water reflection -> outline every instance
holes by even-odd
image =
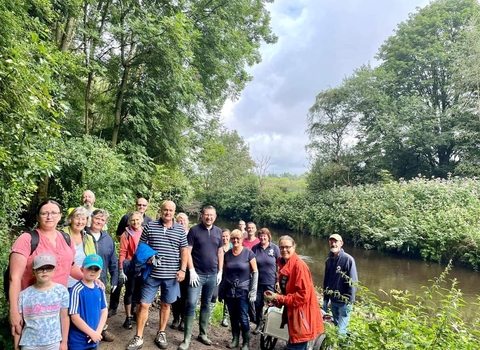
[[[393,289],[398,290],[407,290],[414,294],[422,293],[422,286],[431,286],[431,280],[437,277],[444,271],[445,265],[427,262],[420,260],[414,260],[400,256],[377,251],[360,249],[345,244],[343,249],[355,258],[358,272],[361,283],[379,296],[384,295],[379,290],[389,291]],[[324,269],[325,260],[329,251],[327,240],[282,230],[274,230],[270,229],[274,242],[278,242],[279,236],[287,234],[293,237],[297,244],[297,252],[307,263],[311,270],[314,282],[318,286],[323,285]],[[480,289],[480,277],[479,273],[460,267],[454,267],[448,277],[450,279],[456,278],[459,282],[458,287],[464,294],[464,298],[467,303],[476,302]],[[236,223],[218,219],[216,223],[219,227],[233,229],[237,227]]]

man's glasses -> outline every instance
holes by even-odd
[[[95,272],[97,272],[101,269],[100,268],[96,266],[91,266],[93,267],[88,267],[87,270]]]
[[[293,247],[291,245],[289,246],[279,246],[279,249],[282,250],[289,250]]]
[[[50,216],[54,218],[61,214],[60,212],[40,212],[39,215],[40,217],[45,218],[49,216]]]
[[[35,270],[38,272],[41,273],[49,272],[48,273],[53,271],[54,270],[54,266],[43,266],[45,267],[41,267]]]
[[[147,204],[135,204],[139,207],[147,207]]]

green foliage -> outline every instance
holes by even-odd
[[[309,112],[310,149],[313,156],[312,169],[309,179],[310,188],[315,190],[328,188],[341,183],[355,184],[376,182],[380,171],[387,170],[397,179],[402,178],[411,179],[420,173],[425,175],[446,178],[450,173],[473,176],[478,173],[479,156],[477,143],[479,126],[478,117],[478,82],[469,71],[477,52],[480,4],[474,0],[437,0],[411,14],[407,20],[399,24],[395,34],[386,40],[376,55],[381,64],[377,67],[363,66],[358,69],[339,86],[321,92]],[[350,155],[345,160],[343,154]]]
[[[137,195],[148,196],[151,184],[150,177],[155,173],[155,168],[143,149],[128,143],[122,143],[115,149],[110,148],[103,140],[90,136],[85,136],[81,138],[73,138],[59,142],[55,146],[58,158],[57,162],[59,169],[53,176],[49,192],[52,195],[60,199],[65,208],[80,206],[81,193],[86,189],[92,190],[95,194],[97,199],[94,206],[106,209],[111,215],[110,220],[116,223],[125,212],[125,208],[129,206]],[[124,155],[121,151],[125,152],[129,155]]]
[[[193,196],[193,192],[192,184],[184,173],[179,168],[168,168],[161,165],[157,165],[155,175],[152,179],[152,183],[150,193],[151,202],[156,210],[160,209],[160,204],[165,200],[171,200],[175,202],[177,206],[177,213],[184,211],[184,206],[191,203]]]
[[[328,339],[335,349],[410,349],[414,350],[433,349],[477,349],[480,340],[478,310],[472,320],[466,320],[464,316],[467,307],[477,308],[478,305],[467,306],[463,299],[458,284],[455,280],[448,281],[447,276],[452,266],[450,264],[443,274],[432,281],[432,286],[424,287],[424,291],[418,295],[414,296],[407,291],[395,290],[385,292],[385,298],[379,299],[365,287],[360,287],[358,294],[360,301],[355,304],[349,328],[350,335],[347,339],[337,337],[335,327],[326,327]]]
[[[253,216],[252,210],[254,209],[258,200],[259,193],[256,178],[252,176],[249,176],[242,179],[234,185],[230,185],[226,188],[206,193],[205,203],[213,205],[222,216],[232,220],[250,220]]]
[[[478,198],[480,190],[480,180],[451,178],[446,180],[421,177],[408,181],[392,181],[384,174],[384,183],[375,185],[360,185],[353,187],[339,187],[313,194],[300,192],[288,194],[271,193],[258,202],[252,213],[255,219],[266,224],[291,229],[321,237],[327,237],[333,233],[340,233],[345,240],[367,249],[375,249],[396,252],[438,262],[454,261],[471,267],[476,270],[480,269],[480,205]]]

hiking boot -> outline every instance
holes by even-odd
[[[143,346],[143,338],[140,337],[136,335],[130,341],[127,346],[126,350],[137,350],[142,348]]]
[[[117,309],[109,309],[108,312],[108,318],[109,318],[117,314]]]
[[[113,342],[115,340],[115,336],[106,329],[104,329],[101,334],[102,336],[102,341],[109,342]]]
[[[127,317],[124,323],[123,322],[123,327],[126,329],[132,329],[133,325],[132,326],[133,317]]]
[[[168,345],[168,343],[166,337],[166,333],[163,331],[158,331],[156,337],[154,341],[157,346],[161,349],[167,349]]]
[[[170,328],[174,329],[178,329],[180,324],[180,319],[174,319],[171,325],[170,324]]]

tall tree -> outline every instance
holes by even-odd
[[[93,131],[111,137],[113,146],[123,139],[134,140],[147,147],[149,154],[159,161],[178,161],[186,156],[184,152],[186,143],[182,141],[186,129],[193,127],[205,115],[217,114],[227,97],[236,99],[247,82],[251,79],[244,68],[260,61],[259,47],[262,42],[272,43],[277,41],[270,28],[270,17],[265,5],[271,0],[203,0],[199,1],[187,0],[176,2],[161,0],[83,0],[82,16],[73,47],[82,50],[87,75],[80,81],[85,92],[84,114],[85,132]]]
[[[210,133],[200,135],[196,142],[198,153],[195,159],[197,171],[201,178],[201,183],[203,188],[206,193],[222,192],[229,187],[234,187],[237,183],[242,183],[243,179],[253,173],[255,163],[252,159],[249,153],[249,148],[242,137],[235,131],[228,131],[223,127],[219,127],[218,131],[210,130]]]
[[[468,102],[463,99],[465,92],[461,87],[455,85],[453,80],[455,59],[465,40],[466,29],[472,16],[480,8],[476,0],[437,0],[410,16],[408,20],[399,25],[394,36],[390,37],[379,50],[378,57],[382,62],[381,67],[393,77],[394,81],[388,94],[397,100],[406,97],[409,104],[413,100],[416,108],[407,112],[410,118],[405,121],[398,118],[400,128],[409,126],[412,136],[417,138],[414,143],[418,146],[417,149],[431,167],[431,174],[444,177],[455,168],[459,155],[456,135],[466,119],[471,118]]]
[[[0,38],[0,195],[2,202],[0,209],[0,235],[3,230],[9,231],[11,225],[15,225],[23,209],[28,205],[32,193],[36,191],[38,183],[41,179],[52,174],[55,169],[54,150],[50,143],[61,136],[61,126],[58,121],[63,112],[62,105],[52,92],[61,90],[55,79],[56,74],[63,66],[64,55],[58,51],[50,41],[47,24],[55,16],[49,2],[28,2],[13,0],[11,1],[0,1],[0,18],[2,18],[2,26]]]
[[[308,118],[308,127],[307,131],[309,136],[310,142],[307,147],[313,160],[312,168],[309,177],[309,188],[314,191],[337,185],[342,185],[351,184],[351,150],[355,142],[354,136],[355,128],[355,118],[357,114],[352,108],[350,99],[352,96],[345,81],[340,87],[328,89],[321,92],[317,95],[314,105],[309,109]]]

